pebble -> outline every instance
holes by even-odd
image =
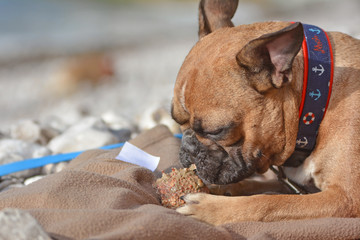
[[[59,117],[54,115],[49,115],[51,116],[47,116],[41,120],[41,124],[43,129],[52,129],[57,132],[60,133],[64,132],[70,125],[64,121],[64,120]]]
[[[56,128],[57,129],[61,130],[61,132],[65,131],[67,128],[76,124],[88,115],[87,110],[79,107],[74,107],[72,102],[65,102],[56,107],[53,111],[49,113],[45,117],[45,122],[51,123],[51,126]],[[55,127],[57,124],[58,128]]]
[[[154,106],[145,111],[139,118],[138,116],[138,124],[141,132],[142,131],[148,130],[160,124],[166,125],[169,128],[171,132],[176,133],[180,133],[181,131],[179,126],[172,118],[169,110],[165,107],[161,105],[154,105]]]
[[[57,173],[65,169],[66,167],[69,163],[67,162],[61,162],[56,164],[55,164],[52,170],[52,173]]]
[[[123,142],[127,141],[132,138],[132,132],[128,129],[121,129],[119,130],[110,130],[112,134],[116,137],[118,141],[116,142]]]
[[[9,188],[10,186],[15,185],[21,184],[22,186],[23,179],[19,178],[17,178],[10,176],[6,176],[4,177],[3,177],[1,182],[0,183],[0,191],[4,190]]]
[[[6,138],[6,134],[0,131],[0,139]]]
[[[5,164],[23,160],[32,158],[36,158],[46,156],[51,154],[51,151],[46,147],[37,144],[16,139],[2,139],[0,142],[0,165]],[[41,172],[41,168],[36,168],[27,170],[11,174],[13,176],[24,178],[39,174]]]
[[[17,139],[33,143],[40,141],[41,135],[41,129],[39,125],[32,120],[22,120],[17,123],[11,126],[10,129],[10,137],[14,139]]]
[[[49,126],[43,126],[41,130],[41,135],[40,142],[42,145],[46,145],[50,140],[60,135],[61,133],[61,132]]]
[[[29,178],[24,181],[24,184],[25,186],[37,181],[45,177],[45,175],[37,175],[39,176],[34,176]]]
[[[119,142],[115,135],[111,133],[111,132],[105,124],[100,118],[92,117],[87,117],[82,120],[78,123],[68,129],[62,134],[56,137],[49,142],[48,147],[52,152],[57,153],[63,153],[79,151],[91,149],[96,148],[107,145],[113,144]]]
[[[43,175],[47,175],[59,172],[66,168],[66,167],[68,164],[68,162],[59,162],[61,163],[53,164],[49,164],[45,165],[42,169],[42,173]]]
[[[27,212],[23,210],[17,209],[13,209],[7,208],[0,211],[0,239],[8,239],[25,240],[29,239],[38,240],[49,240],[51,239],[45,232],[37,221]]]
[[[39,157],[44,156],[52,154],[51,153],[49,149],[45,147],[35,143],[26,142],[22,140],[14,139],[4,139],[0,140],[0,154],[11,154],[21,156],[23,159]],[[7,159],[0,160],[1,164],[10,162],[5,160]]]
[[[131,121],[122,116],[121,116],[117,114],[113,111],[108,111],[102,114],[101,113],[101,118],[106,125],[111,129],[117,131],[115,130],[119,130],[126,129],[131,131],[135,131],[137,130],[135,125],[131,123]]]

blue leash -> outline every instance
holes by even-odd
[[[48,164],[52,164],[67,161],[69,161],[75,158],[79,155],[85,151],[79,151],[77,152],[67,153],[48,156],[37,158],[28,159],[20,161],[10,163],[6,164],[0,166],[0,177],[6,175],[17,172],[44,166]],[[98,148],[101,149],[105,150],[112,149],[121,147],[125,144],[123,143],[119,143],[117,144],[109,145],[102,147]],[[174,136],[181,139],[182,138],[182,134],[175,134]]]

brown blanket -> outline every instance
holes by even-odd
[[[151,184],[162,170],[169,169],[173,166],[178,167],[177,154],[180,142],[163,126],[159,126],[137,137],[131,142],[149,153],[161,157],[160,164],[154,175],[150,170],[114,159],[120,149],[110,150],[93,150],[85,152],[71,162],[67,169],[56,174],[50,175],[34,183],[22,188],[9,190],[0,194],[0,209],[8,207],[25,209],[34,217],[51,236],[57,239],[351,239],[360,238],[360,219],[354,218],[332,218],[268,223],[258,222],[241,222],[214,227],[179,214],[174,211],[161,206],[157,195]]]

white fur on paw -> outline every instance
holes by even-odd
[[[184,201],[187,203],[185,205],[176,209],[177,212],[187,216],[189,215],[193,215],[194,213],[194,205],[198,204],[200,203],[200,199],[202,199],[204,194],[202,193],[196,193],[194,194],[188,194],[184,197]]]
[[[177,208],[176,211],[177,212],[184,215],[189,216],[189,215],[193,215],[192,211],[191,213],[191,207],[190,209],[189,205],[184,205],[184,206]]]
[[[187,203],[194,204],[198,204],[201,200],[202,199],[206,196],[203,196],[207,194],[203,193],[196,193],[194,194],[187,194],[184,198],[185,202]]]

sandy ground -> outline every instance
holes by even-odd
[[[40,120],[54,114],[67,116],[78,109],[97,115],[110,110],[131,120],[135,119],[142,115],[146,109],[162,105],[169,109],[173,86],[179,69],[185,56],[197,40],[197,2],[171,2],[124,6],[115,8],[95,5],[85,7],[61,4],[62,8],[57,8],[51,5],[49,9],[60,9],[54,16],[55,20],[46,20],[53,12],[49,12],[32,20],[32,24],[23,16],[13,29],[5,23],[12,24],[10,20],[4,22],[5,17],[11,18],[11,12],[1,15],[6,9],[0,7],[0,72],[0,130],[21,119],[28,118]],[[249,1],[241,2],[234,20],[235,25],[268,20],[300,21],[320,26],[327,30],[345,32],[360,37],[360,13],[360,1],[356,0],[334,1],[286,1],[273,1],[257,1],[260,5]],[[94,49],[105,49],[113,61],[115,73],[111,80],[99,85],[95,88],[85,86],[72,95],[56,95],[52,83],[72,53],[90,51]],[[41,6],[43,2],[38,0],[34,1]],[[30,30],[25,31],[26,25],[30,26]],[[41,28],[35,27],[41,23]],[[60,15],[66,12],[66,16]]]

